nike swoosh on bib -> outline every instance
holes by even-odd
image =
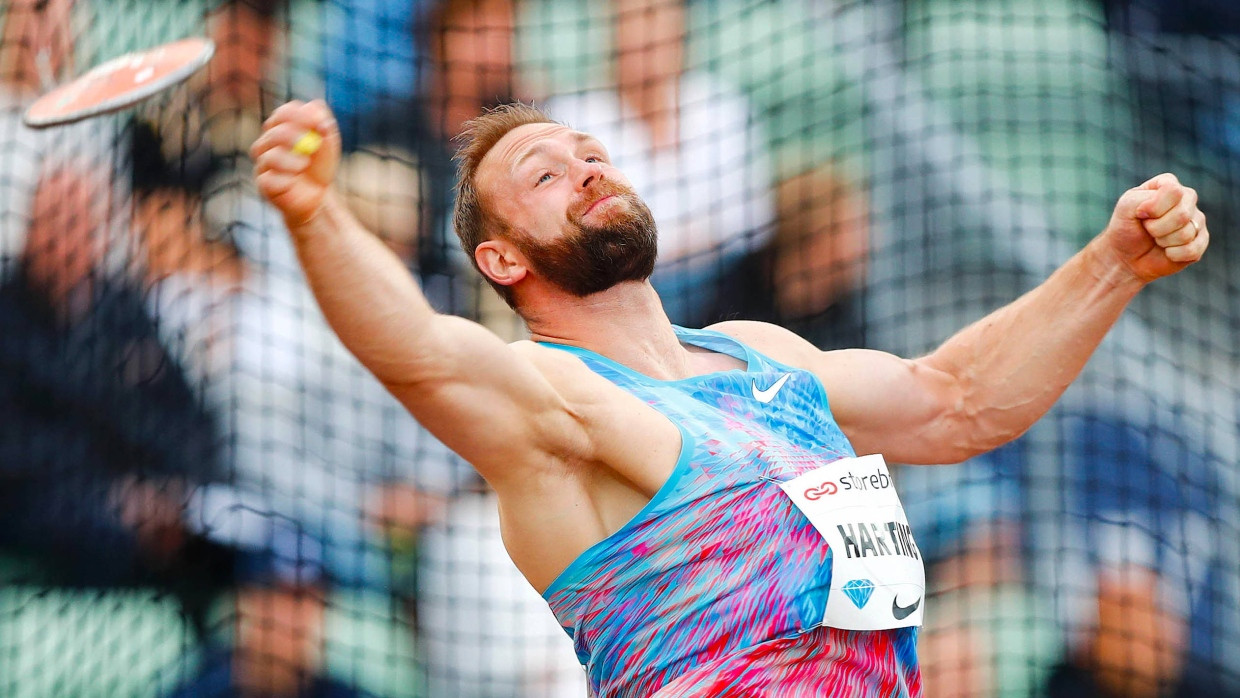
[[[785,373],[773,384],[769,388],[763,389],[759,389],[755,378],[751,385],[753,397],[760,402],[769,404],[791,376],[791,373]]]
[[[920,596],[912,605],[902,607],[898,604],[898,600],[893,597],[892,610],[892,614],[896,620],[903,620],[916,611],[919,606],[922,598]]]

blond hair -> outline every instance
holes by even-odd
[[[485,155],[510,131],[523,125],[543,123],[557,123],[541,110],[533,106],[517,102],[496,107],[467,122],[458,139],[462,144],[456,155],[458,176],[453,224],[463,249],[481,274],[475,255],[476,246],[487,240],[505,233],[509,227],[505,222],[495,218],[480,199],[475,180],[478,168]],[[488,282],[510,306],[515,308],[512,290],[508,287],[496,283],[484,275]]]

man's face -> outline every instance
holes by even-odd
[[[605,148],[595,138],[557,124],[532,124],[519,127],[505,135],[482,160],[475,177],[481,203],[509,226],[508,239],[527,257],[533,272],[573,295],[584,297],[626,281],[643,281],[652,273],[657,252],[657,232],[649,209],[633,190],[625,177],[611,165]]]

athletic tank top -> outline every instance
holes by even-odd
[[[777,484],[835,460],[856,455],[831,414],[823,386],[814,374],[778,363],[723,333],[676,328],[681,342],[732,356],[747,363],[747,369],[717,372],[675,381],[653,380],[591,351],[562,345],[546,344],[577,355],[589,368],[657,409],[679,427],[683,447],[670,477],[644,508],[619,530],[586,550],[553,581],[543,596],[570,637],[587,672],[592,695],[602,698],[695,696],[864,697],[920,696],[921,682],[915,651],[916,628],[862,632],[822,626],[831,579],[832,550]]]

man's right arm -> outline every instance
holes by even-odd
[[[397,397],[424,426],[471,463],[496,487],[507,477],[572,458],[587,457],[585,428],[547,378],[516,350],[479,325],[458,317],[436,314],[399,258],[355,220],[331,190],[340,151],[339,131],[323,102],[290,103],[276,109],[251,151],[259,190],[283,213],[309,283],[329,324],[347,347]],[[312,154],[297,153],[294,145],[311,129],[323,135],[323,144]]]

